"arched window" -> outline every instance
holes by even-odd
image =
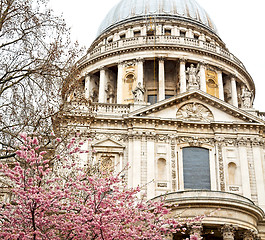
[[[209,154],[209,150],[204,148],[194,147],[186,147],[184,148],[183,149],[183,165],[184,185],[184,189],[206,189],[211,190],[210,177]]]

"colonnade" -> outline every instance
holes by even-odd
[[[158,60],[158,86],[157,97],[158,101],[164,100],[166,96],[165,91],[166,93],[165,64],[165,58],[161,57]],[[175,62],[180,65],[178,66],[179,70],[178,76],[179,82],[179,94],[186,92],[188,89],[188,85],[186,77],[187,65],[187,59],[179,59]],[[103,67],[99,69],[99,76],[98,103],[106,103],[107,93],[106,89],[106,85],[108,81],[106,72],[108,68],[107,67]],[[116,104],[122,104],[123,98],[123,86],[124,62],[118,62],[117,65],[117,75]],[[200,90],[206,92],[206,67],[204,62],[199,62],[199,69],[198,73],[199,77],[199,86]],[[238,107],[238,97],[236,79],[235,75],[230,76],[231,85],[231,102],[234,106]],[[140,83],[142,87],[144,84],[144,60],[145,59],[141,58],[136,60],[137,70],[137,83]],[[218,78],[219,99],[224,100],[224,94],[223,77],[222,70],[216,70]],[[87,73],[85,81],[85,97],[88,98],[90,97],[91,79],[91,75]]]
[[[221,226],[217,229],[209,231],[210,232],[204,231],[203,230],[203,225],[200,223],[193,223],[188,226],[189,230],[189,234],[190,238],[188,239],[194,239],[193,236],[197,236],[197,239],[202,239],[200,238],[204,236],[202,235],[211,235],[213,236],[209,239],[214,239],[217,237],[216,232],[217,230],[219,233],[219,239],[221,234],[222,239],[225,240],[235,240],[239,238],[245,240],[259,240],[258,234],[257,231],[250,229],[243,230],[239,230],[238,227],[231,224],[225,224]],[[166,236],[165,237],[166,240],[170,240],[175,239],[172,234],[170,234]]]

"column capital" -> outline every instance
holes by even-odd
[[[158,59],[159,62],[164,62],[166,58],[163,56],[159,56]]]
[[[101,72],[102,70],[106,70],[109,69],[105,66],[101,66],[98,68]]]
[[[200,238],[202,233],[203,227],[203,226],[201,222],[196,222],[198,223],[194,222],[196,223],[192,223],[189,225],[190,231],[190,235],[193,236],[197,236],[199,240]]]
[[[199,64],[201,67],[206,67],[207,63],[204,61],[200,61]]]
[[[235,232],[237,229],[237,227],[232,225],[233,224],[225,224],[221,229],[221,231],[223,235],[223,239],[226,240],[233,240],[234,238]]]
[[[120,60],[115,63],[118,65],[123,65],[124,63],[125,62]]]
[[[236,74],[231,74],[229,75],[232,81],[232,79],[236,80],[237,76]]]
[[[140,57],[135,60],[138,62],[144,62],[145,60],[146,59]]]
[[[187,59],[185,58],[180,58],[177,60],[181,63],[186,63]]]
[[[257,231],[252,229],[249,229],[245,231],[242,233],[243,240],[254,240],[258,239],[258,233]]]
[[[222,67],[215,67],[217,72],[224,72],[225,69]]]
[[[90,77],[94,74],[88,73],[86,73],[83,77],[85,78]]]

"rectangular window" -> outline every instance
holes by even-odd
[[[147,36],[154,36],[155,35],[155,31],[151,29],[152,30],[148,30],[147,32]]]
[[[139,37],[141,34],[140,30],[136,30],[138,31],[134,31],[134,37]]]
[[[165,29],[165,34],[166,36],[170,36],[171,34],[171,29]]]
[[[120,39],[125,39],[125,34],[121,34],[120,37]]]
[[[184,31],[180,31],[180,35],[181,37],[185,37],[186,36],[186,32]]]
[[[184,185],[184,189],[204,189],[209,190],[211,189],[210,178],[209,152],[209,150],[204,148],[194,147],[185,147],[187,148],[183,148],[183,165]]]
[[[157,101],[157,95],[148,95],[148,102],[152,104],[156,103]]]

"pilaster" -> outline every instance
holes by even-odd
[[[224,93],[223,84],[222,71],[220,70],[217,71],[218,81],[219,94],[219,98],[224,101]]]
[[[206,77],[205,68],[205,64],[206,63],[202,62],[200,64],[200,89],[205,92],[206,92]]]
[[[143,85],[144,87],[143,83],[144,74],[144,70],[143,66],[144,60],[143,58],[139,58],[138,60],[137,58],[137,69],[138,67],[137,72],[137,80],[138,84],[140,81],[142,87]]]
[[[89,99],[90,95],[91,85],[91,75],[89,74],[88,73],[85,77],[85,98],[88,99]]]
[[[100,75],[99,92],[99,103],[103,103],[106,102],[106,93],[105,88],[107,83],[107,79],[106,72],[107,68],[103,67],[101,68],[100,69]]]
[[[118,69],[117,84],[117,104],[122,104],[123,96],[122,82],[123,68],[123,64],[124,63],[120,62],[118,64]]]
[[[179,60],[180,64],[180,68],[179,66],[180,71],[179,71],[180,87],[180,93],[182,93],[186,92],[186,74],[185,63],[185,59],[181,59]]]
[[[148,136],[147,139],[147,157],[148,155],[147,164],[147,199],[152,199],[154,196],[155,198],[155,180],[154,182],[155,176],[155,140],[154,136]]]
[[[236,107],[238,107],[238,99],[237,92],[236,81],[235,76],[231,76],[231,84],[232,100],[232,104]]]
[[[159,89],[158,100],[160,101],[165,99],[165,73],[164,62],[164,58],[160,58],[159,61]]]

